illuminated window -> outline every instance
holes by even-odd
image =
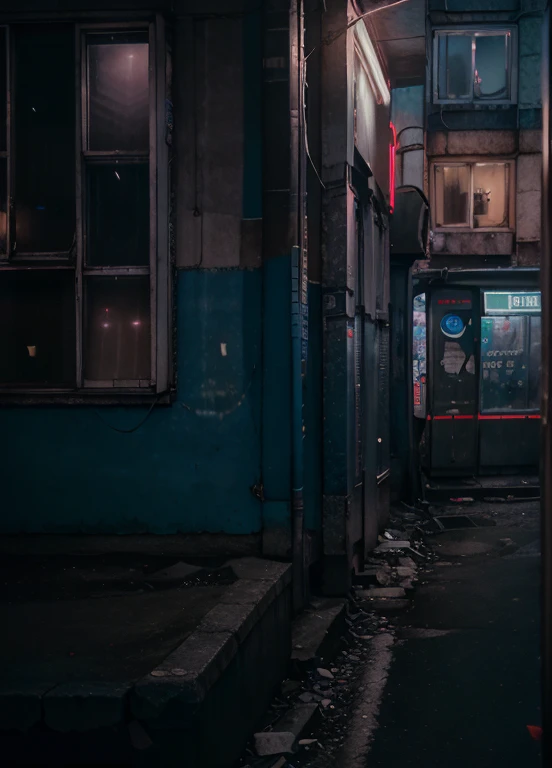
[[[509,229],[513,221],[513,161],[497,161],[489,163],[470,162],[438,163],[433,164],[433,208],[434,228],[439,229],[450,229],[455,228],[492,230]]]
[[[515,29],[471,29],[437,30],[434,34],[434,80],[433,97],[434,103],[510,104],[516,102],[516,74],[514,64],[516,60],[515,48],[516,44]]]
[[[166,66],[155,68],[154,61],[161,61],[163,38],[155,24],[132,25],[131,29],[65,23],[42,25],[18,24],[0,28],[0,319],[11,332],[0,337],[0,388],[18,391],[25,389],[155,393],[168,389],[168,187],[168,145],[166,141],[164,105],[160,115],[156,103],[164,104]]]

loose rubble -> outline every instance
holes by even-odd
[[[273,700],[264,724],[256,734],[240,764],[240,768],[335,768],[337,756],[345,740],[349,720],[358,696],[363,695],[362,671],[370,661],[371,644],[384,633],[394,638],[395,632],[392,616],[398,612],[408,610],[421,567],[435,559],[432,553],[425,545],[425,535],[419,524],[428,516],[409,509],[402,509],[397,511],[379,545],[365,563],[365,571],[359,574],[346,606],[345,630],[340,640],[340,649],[332,659],[317,657],[293,667],[290,679],[283,681],[279,695]],[[312,707],[312,717],[304,717],[305,707]],[[289,726],[290,718],[301,725],[300,729]]]

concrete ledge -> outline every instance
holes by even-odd
[[[292,570],[290,565],[252,558],[228,563],[240,579],[228,589],[223,602],[210,611],[204,618],[197,629],[159,666],[135,685],[132,696],[132,712],[137,718],[154,719],[166,717],[166,709],[181,704],[200,703],[231,662],[237,652],[273,601],[277,599],[290,584]]]
[[[47,727],[57,731],[66,732],[76,731],[81,732],[120,725],[125,721],[128,695],[132,685],[120,685],[108,683],[66,683],[58,686],[44,695],[43,700],[44,722]]]
[[[204,557],[217,556],[238,558],[258,555],[261,547],[261,534],[174,534],[166,535],[144,534],[112,535],[46,534],[5,534],[0,537],[0,552],[12,555],[22,554],[51,555],[125,553],[133,553],[149,556]]]
[[[131,703],[132,713],[139,719],[154,719],[162,717],[167,707],[176,702],[184,704],[197,703],[203,700],[208,691],[223,673],[237,652],[237,642],[230,632],[221,632],[205,633],[196,630],[159,666],[135,685],[132,692]]]
[[[236,610],[235,614],[213,611],[207,615],[203,626],[215,628],[226,624],[230,631],[218,632],[196,631],[193,643],[198,645],[197,655],[193,660],[188,653],[190,645],[186,640],[167,661],[188,664],[176,673],[159,677],[150,675],[137,684],[131,696],[132,712],[146,729],[153,742],[150,765],[172,765],[171,757],[177,752],[190,768],[230,768],[238,758],[287,671],[291,648],[291,589],[290,585],[273,598],[264,611],[256,610],[258,619],[248,633],[249,618],[239,619],[246,615],[239,603],[227,605]],[[275,588],[269,580],[258,582],[262,594]],[[202,669],[191,670],[192,662],[197,664],[203,653],[207,661]],[[251,600],[251,582],[244,580],[245,593],[244,600]],[[169,665],[164,663],[156,672],[166,672]],[[199,651],[199,644],[207,645],[209,650]],[[233,598],[239,600],[239,592]]]
[[[347,606],[347,599],[324,599],[316,601],[294,620],[292,638],[293,648],[291,657],[292,661],[305,664],[321,659],[331,658],[336,652],[340,637],[346,627],[345,621]]]
[[[291,650],[291,565],[255,559],[250,562],[236,561],[231,564],[241,578],[228,588],[220,601],[203,619],[199,625],[163,662],[136,683],[54,683],[26,689],[6,686],[0,693],[0,728],[6,755],[15,756],[15,763],[76,765],[94,752],[96,764],[111,763],[115,755],[121,764],[147,766],[181,766],[183,760],[189,768],[230,768],[237,760],[287,671]],[[131,723],[144,737],[137,746],[130,730]]]
[[[15,730],[26,731],[42,721],[42,698],[54,686],[53,682],[34,685],[29,684],[11,685],[3,685],[0,691],[0,721],[2,730]]]

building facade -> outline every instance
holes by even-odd
[[[5,442],[2,533],[203,534],[219,547],[294,559],[299,593],[304,593],[310,566],[323,566],[326,591],[344,591],[354,565],[375,542],[388,505],[389,448],[388,351],[389,230],[395,137],[390,125],[393,55],[386,56],[369,21],[374,8],[335,0],[327,3],[233,0],[94,3],[29,3],[2,3],[0,24],[0,313],[5,329],[0,368],[0,423]]]
[[[414,270],[412,321],[414,452],[421,434],[421,466],[429,476],[467,477],[500,473],[535,472],[538,462],[538,436],[540,360],[540,314],[539,269],[541,253],[541,92],[540,88],[542,8],[536,3],[514,2],[471,3],[464,0],[444,3],[427,2],[425,89],[405,89],[395,101],[394,120],[402,132],[397,184],[415,184],[425,191],[431,208],[431,235],[427,258],[419,260]]]

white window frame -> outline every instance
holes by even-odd
[[[73,269],[75,281],[74,291],[76,322],[76,358],[75,386],[68,388],[24,387],[0,382],[0,395],[37,395],[39,399],[82,403],[100,397],[103,401],[142,402],[149,397],[160,402],[160,395],[169,394],[171,378],[170,332],[172,315],[169,234],[169,202],[170,198],[169,149],[166,139],[166,114],[169,83],[167,79],[169,51],[166,42],[166,30],[163,16],[157,15],[144,21],[80,23],[78,17],[67,21],[73,25],[75,34],[76,144],[75,202],[76,206],[76,236],[74,262],[68,257],[64,266],[59,265],[60,255],[43,253],[20,259],[13,249],[13,222],[8,214],[7,253],[0,256],[0,271],[19,269]],[[150,141],[148,154],[149,172],[150,224],[149,265],[145,267],[90,267],[85,265],[86,229],[87,213],[85,200],[86,166],[93,162],[107,162],[116,158],[135,162],[139,159],[123,152],[89,152],[87,148],[86,114],[87,110],[86,38],[95,34],[147,32],[149,48],[149,82],[150,104],[149,131]],[[85,381],[83,360],[85,284],[87,276],[142,275],[150,276],[150,375],[147,380],[131,381]],[[13,205],[13,193],[16,170],[10,156],[13,126],[9,105],[13,103],[10,34],[10,25],[20,23],[16,19],[0,26],[6,29],[8,44],[8,87],[7,152],[0,154],[8,157],[8,213]],[[53,255],[58,259],[57,267],[47,263]]]
[[[513,158],[493,157],[485,157],[455,157],[450,160],[443,158],[430,162],[430,188],[432,227],[434,232],[450,233],[469,232],[481,233],[490,232],[515,232],[515,201],[516,179],[516,164]],[[474,190],[473,173],[473,168],[478,165],[499,165],[504,164],[509,166],[508,181],[508,220],[507,225],[500,227],[473,227],[473,194]],[[437,204],[437,194],[436,171],[437,167],[468,167],[470,171],[470,183],[468,197],[469,204],[468,211],[468,225],[463,224],[437,225],[436,218]]]
[[[456,105],[467,104],[476,106],[478,109],[500,105],[504,106],[517,104],[518,92],[518,53],[517,26],[466,25],[459,27],[434,27],[433,32],[433,104]],[[473,89],[475,74],[475,53],[474,38],[479,37],[502,35],[510,33],[509,56],[507,62],[507,78],[509,86],[509,97],[505,99],[474,99]],[[470,97],[453,99],[439,97],[439,39],[448,36],[472,36],[472,93]]]

